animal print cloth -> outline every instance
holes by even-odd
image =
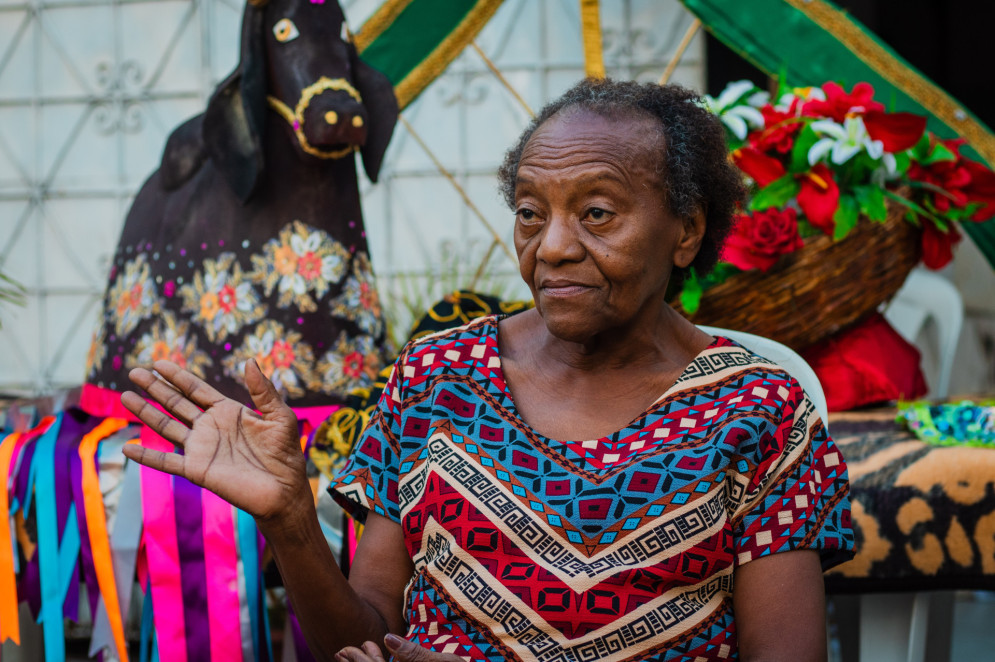
[[[796,381],[775,365],[721,337],[699,355],[669,390],[625,429],[596,440],[557,441],[539,435],[519,418],[502,373],[497,339],[498,318],[491,316],[410,343],[396,363],[377,410],[346,467],[331,489],[345,508],[378,513],[400,524],[416,571],[406,591],[408,638],[423,646],[477,660],[736,660],[737,647],[731,597],[734,567],[771,553],[806,548],[818,550],[827,568],[849,557],[853,549],[845,462]]]
[[[956,589],[995,590],[995,449],[967,445],[939,446],[920,440],[901,423],[896,421],[897,409],[892,407],[831,414],[830,429],[849,461],[853,523],[859,550],[855,557],[826,574],[827,589],[836,593]]]

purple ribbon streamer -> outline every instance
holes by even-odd
[[[186,631],[187,662],[209,661],[211,652],[210,631],[206,589],[207,585],[204,556],[203,517],[201,489],[183,478],[176,476],[172,482],[175,502],[175,514]]]
[[[73,488],[73,457],[79,465],[78,445],[84,435],[95,427],[99,420],[89,417],[84,417],[78,412],[69,411],[64,416],[55,446],[54,459],[56,510],[60,541],[64,537],[69,509],[74,499]],[[63,608],[63,616],[77,622],[79,618],[79,564],[75,564]],[[82,534],[86,532],[84,511],[81,498],[77,504],[77,519],[81,533],[81,547],[83,542]]]

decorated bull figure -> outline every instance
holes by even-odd
[[[337,404],[348,390],[369,383],[382,366],[386,333],[370,262],[361,209],[354,152],[360,153],[368,178],[375,182],[399,112],[393,89],[386,77],[360,60],[344,26],[343,12],[334,0],[266,0],[250,2],[244,10],[240,61],[234,72],[217,87],[204,112],[181,125],[169,136],[159,169],[143,185],[128,214],[109,277],[102,318],[90,354],[83,406],[106,412],[99,400],[116,401],[115,392],[129,387],[127,373],[131,367],[165,357],[206,378],[223,394],[245,400],[240,384],[246,360],[255,359],[294,408]]]

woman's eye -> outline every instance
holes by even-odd
[[[273,27],[273,32],[276,39],[280,42],[285,43],[293,40],[299,36],[299,31],[293,22],[288,18],[281,18]]]
[[[538,216],[534,210],[523,208],[518,210],[516,214],[518,218],[523,224],[528,225],[538,224],[539,220]]]
[[[608,221],[613,215],[612,213],[600,208],[591,208],[586,215],[589,220],[595,223],[602,223]]]

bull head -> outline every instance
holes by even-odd
[[[252,193],[265,166],[262,145],[266,112],[277,112],[287,122],[287,136],[297,146],[302,158],[324,160],[343,158],[359,150],[368,177],[375,182],[397,118],[398,109],[392,86],[386,77],[360,60],[344,29],[344,15],[335,0],[264,0],[247,4],[243,16],[240,63],[234,72],[219,85],[204,112],[203,135],[205,149],[243,203]]]

